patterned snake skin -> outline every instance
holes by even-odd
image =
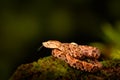
[[[100,56],[100,52],[98,48],[90,46],[83,45],[79,45],[73,42],[71,43],[62,43],[58,41],[52,40],[50,40],[42,43],[44,47],[49,48],[53,49],[52,50],[52,55],[57,58],[63,60],[71,66],[71,67],[82,70],[83,71],[94,72],[102,68],[102,64],[97,60]],[[84,59],[89,59],[89,61],[88,61]]]

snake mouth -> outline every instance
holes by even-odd
[[[42,45],[47,48],[53,48],[49,43],[45,42],[43,42]]]

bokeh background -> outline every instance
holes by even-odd
[[[113,59],[120,59],[120,0],[0,0],[0,80],[7,80],[12,74],[19,65],[35,61],[41,57],[51,54],[45,54],[44,50],[37,52],[39,47],[41,46],[43,41],[52,40],[58,40],[64,42],[75,42],[79,44],[88,44],[97,45],[98,47],[102,47],[106,53],[110,53],[113,55],[111,55]]]

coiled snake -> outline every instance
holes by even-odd
[[[53,49],[52,50],[52,55],[57,58],[63,60],[71,66],[71,67],[82,70],[83,71],[93,72],[98,70],[102,68],[102,64],[97,60],[100,56],[100,50],[98,48],[90,46],[84,45],[78,45],[78,44],[73,42],[71,43],[62,43],[59,41],[54,40],[50,40],[42,43],[44,47],[49,48]]]

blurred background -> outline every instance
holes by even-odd
[[[58,40],[62,42],[75,42],[79,44],[83,44],[93,45],[99,47],[103,52],[107,56],[108,56],[113,59],[120,59],[120,0],[0,0],[0,80],[7,80],[13,73],[17,68],[19,65],[32,62],[35,61],[41,57],[49,55],[51,53],[45,54],[45,50],[43,48],[41,51],[37,52],[39,47],[41,46],[43,41],[52,40]]]

